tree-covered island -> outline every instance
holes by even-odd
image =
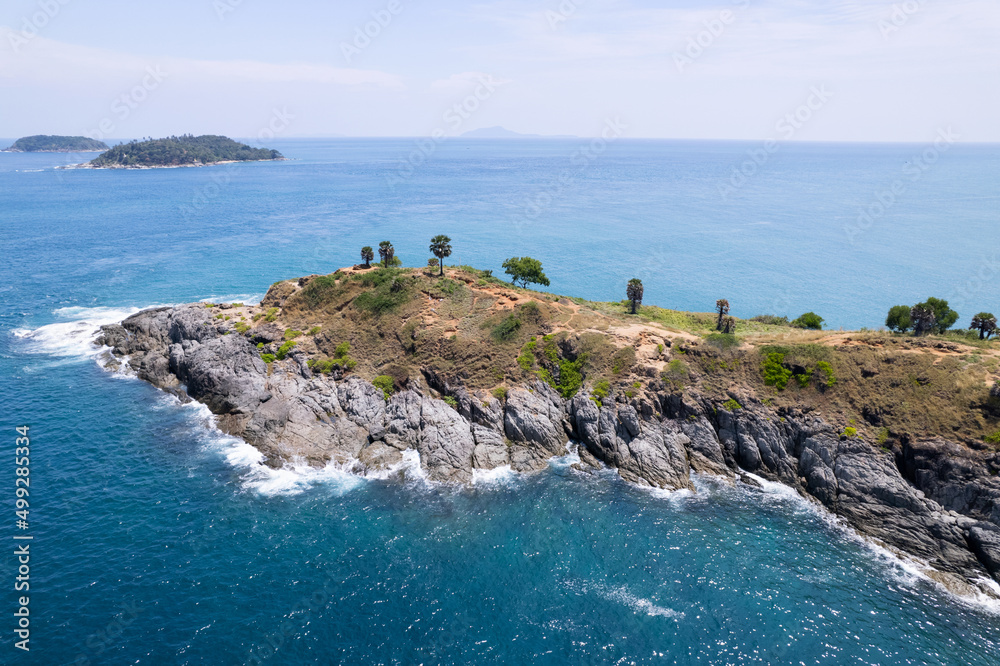
[[[229,162],[258,161],[285,159],[277,150],[252,147],[220,135],[182,135],[153,140],[133,141],[115,146],[88,163],[87,166],[105,168],[141,168],[197,166]]]

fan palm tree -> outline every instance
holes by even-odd
[[[383,262],[384,267],[388,267],[394,257],[394,249],[390,241],[382,241],[379,245],[379,255]]]
[[[730,305],[727,299],[719,299],[716,303],[716,310],[718,314],[717,321],[717,330],[722,331],[724,324],[724,319],[730,310]]]
[[[970,329],[979,331],[980,339],[989,339],[992,334],[996,333],[997,329],[997,321],[995,316],[991,313],[985,312],[981,312],[973,317]]]
[[[443,275],[444,259],[452,254],[452,248],[450,244],[451,239],[445,235],[437,235],[431,239],[430,250],[440,261],[440,275]]]
[[[934,329],[937,320],[933,309],[926,304],[921,303],[911,308],[911,319],[914,325],[914,331],[917,336],[928,334]]]
[[[641,280],[634,278],[629,281],[627,287],[627,297],[631,304],[631,314],[636,314],[638,305],[641,304],[644,289]]]
[[[374,256],[373,248],[369,246],[364,246],[361,250],[361,257],[365,264],[365,268],[370,268],[370,263]]]

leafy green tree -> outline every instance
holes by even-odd
[[[958,313],[950,308],[947,300],[932,297],[927,299],[924,303],[918,304],[926,306],[931,309],[935,317],[935,321],[933,327],[933,332],[943,333],[958,321]]]
[[[437,267],[439,264],[439,260],[436,258],[430,258],[427,263],[428,267],[433,268]]]
[[[637,278],[634,278],[629,280],[627,287],[626,294],[631,306],[631,314],[636,314],[638,306],[641,304],[644,290],[641,280]]]
[[[387,267],[393,263],[394,253],[394,248],[390,241],[381,241],[379,247],[379,254],[384,266]]]
[[[920,303],[911,308],[910,317],[913,323],[915,335],[919,336],[928,334],[936,329],[936,317],[933,309],[927,303]]]
[[[981,312],[974,316],[969,330],[978,330],[980,339],[989,339],[993,334],[997,332],[997,321],[995,316],[991,313],[985,312]]]
[[[372,247],[368,246],[364,246],[361,250],[361,257],[365,264],[365,268],[370,268],[370,263],[374,256],[374,252]]]
[[[824,319],[813,312],[807,312],[791,322],[792,327],[815,330],[821,330]]]
[[[512,284],[516,284],[519,280],[522,284],[525,289],[529,283],[533,283],[548,286],[550,282],[543,272],[541,261],[528,257],[512,257],[503,262],[502,266],[507,274],[511,276]]]
[[[440,275],[443,275],[444,259],[452,254],[452,248],[450,244],[451,239],[445,235],[437,235],[431,239],[430,250],[440,261]]]
[[[911,318],[911,306],[898,305],[890,308],[885,323],[886,327],[893,331],[897,331],[904,334],[914,326]]]
[[[716,303],[716,310],[718,314],[717,319],[717,330],[721,331],[723,329],[724,319],[730,310],[730,305],[727,299],[719,299]]]

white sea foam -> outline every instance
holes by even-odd
[[[56,357],[92,358],[98,356],[102,350],[93,343],[100,331],[100,326],[119,322],[130,315],[138,312],[140,308],[80,307],[69,307],[56,310],[53,314],[60,319],[66,320],[32,329],[15,329],[12,334],[21,341],[23,351],[32,354],[44,354]]]
[[[517,472],[513,471],[510,465],[504,465],[493,469],[488,470],[484,469],[474,469],[472,472],[472,484],[478,486],[511,486],[515,484],[519,476]]]
[[[608,599],[622,604],[630,608],[639,613],[645,613],[646,615],[664,617],[674,619],[682,619],[685,613],[658,605],[647,599],[634,595],[623,586],[608,589],[598,588],[602,596]]]
[[[563,468],[572,466],[581,462],[579,454],[579,443],[571,441],[567,443],[567,453],[560,456],[553,456],[548,461],[551,466]]]

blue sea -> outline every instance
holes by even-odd
[[[339,470],[266,469],[252,448],[215,430],[207,409],[179,402],[140,381],[102,369],[92,342],[96,328],[144,307],[209,299],[254,301],[276,280],[357,263],[359,247],[389,239],[406,265],[424,265],[430,236],[444,232],[454,240],[451,262],[495,270],[510,255],[540,258],[555,293],[619,301],[629,278],[643,279],[646,303],[704,312],[726,297],[736,315],[820,313],[831,328],[879,327],[889,306],[947,297],[965,325],[975,312],[1000,309],[1000,146],[938,145],[784,144],[770,154],[755,143],[556,140],[475,140],[355,139],[274,141],[290,161],[181,169],[126,171],[56,169],[91,156],[0,153],[0,226],[4,247],[0,293],[0,399],[3,409],[1,482],[0,559],[0,664],[1000,664],[1000,604],[952,596],[908,564],[858,537],[788,489],[766,482],[762,493],[697,477],[697,492],[655,492],[627,485],[609,471],[593,476],[574,471],[572,453],[534,475],[488,474],[466,489],[429,483],[410,459],[396,478],[360,478]],[[15,426],[30,425],[30,520],[26,531],[15,527]],[[30,592],[15,592],[17,536],[30,535]],[[30,653],[15,648],[18,597],[30,593]]]

